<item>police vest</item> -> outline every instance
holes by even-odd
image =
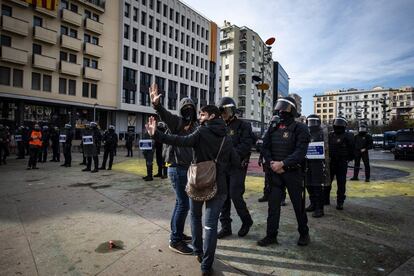
[[[348,146],[346,140],[346,133],[338,134],[331,132],[329,136],[329,145],[330,157],[333,159],[340,159],[347,160],[349,155],[349,151]]]
[[[29,144],[33,146],[40,147],[42,146],[42,135],[40,131],[32,131],[31,134],[31,141],[30,139]]]
[[[281,161],[283,160],[295,151],[296,143],[296,136],[295,132],[297,123],[293,121],[288,127],[283,129],[279,128],[273,130],[270,136],[271,146],[271,150],[272,160],[277,161]]]

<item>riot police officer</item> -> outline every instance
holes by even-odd
[[[25,157],[25,147],[23,138],[25,130],[24,126],[20,126],[16,132],[15,136],[15,140],[17,144],[17,159],[24,159]]]
[[[156,159],[158,170],[157,174],[153,176],[155,177],[159,177],[163,179],[167,178],[167,172],[168,168],[166,166],[165,159],[163,155],[163,143],[158,141],[155,141],[155,147]],[[163,133],[165,133],[167,129],[166,123],[162,122],[158,122],[157,125],[157,129]]]
[[[151,149],[142,150],[145,159],[146,165],[147,175],[142,178],[146,181],[153,181],[153,168],[154,148],[154,141],[153,141]],[[146,140],[150,140],[151,139],[150,135],[146,132],[144,132],[142,136],[142,138]]]
[[[93,173],[98,172],[98,168],[99,160],[98,156],[100,152],[100,148],[102,137],[98,128],[96,122],[91,122],[90,124],[86,126],[85,132],[82,138],[83,138],[83,149],[85,156],[87,160],[87,167],[81,171],[90,171]],[[91,170],[92,160],[93,158],[94,164],[94,168],[95,169]]]
[[[324,204],[323,199],[323,192],[322,190],[325,185],[331,183],[326,181],[327,176],[326,163],[325,157],[318,159],[311,159],[311,157],[308,157],[307,162],[306,185],[307,190],[309,194],[310,204],[306,209],[307,212],[313,212],[312,217],[318,218],[324,216],[324,212],[323,208]],[[327,138],[324,134],[321,125],[321,121],[319,116],[315,114],[312,114],[307,117],[307,124],[310,132],[311,138],[311,142],[324,142]]]
[[[42,127],[42,144],[41,149],[39,153],[38,162],[39,162],[43,163],[47,161],[47,155],[48,151],[49,143],[50,138],[49,127],[45,125],[45,126]]]
[[[127,153],[126,157],[133,157],[133,144],[135,136],[133,131],[132,133],[132,130],[130,130],[126,133],[126,137],[125,137]]]
[[[230,170],[226,175],[228,192],[227,198],[223,205],[220,216],[221,229],[218,233],[218,238],[220,239],[232,234],[231,221],[231,202],[233,202],[235,208],[242,222],[242,225],[238,233],[241,238],[247,235],[253,223],[252,219],[243,197],[245,190],[245,179],[251,152],[252,145],[255,143],[255,138],[250,123],[240,120],[236,115],[236,103],[231,97],[223,97],[220,101],[218,105],[221,112],[222,116],[226,123],[228,131],[228,135],[232,138],[233,147],[238,154],[241,161],[240,165]]]
[[[108,170],[112,169],[113,160],[115,155],[118,142],[118,137],[116,133],[115,132],[115,127],[112,125],[110,125],[105,133],[103,137],[104,149],[104,154],[102,166],[101,165],[100,169],[105,170],[106,168],[106,164],[109,154],[109,161]]]
[[[295,100],[291,97],[285,97],[278,100],[275,106],[274,114],[280,118],[274,122],[264,138],[263,143],[263,155],[266,165],[271,168],[271,173],[270,192],[268,204],[268,212],[266,236],[257,242],[259,246],[266,246],[277,242],[277,237],[280,219],[281,201],[283,188],[287,187],[297,220],[300,237],[297,245],[304,246],[310,243],[309,230],[307,223],[307,217],[304,206],[304,187],[303,168],[310,138],[310,134],[306,125],[295,121],[298,114]]]
[[[354,138],[355,148],[354,155],[355,159],[354,164],[354,174],[351,180],[359,180],[358,176],[360,168],[360,163],[361,157],[364,163],[365,173],[365,182],[370,182],[370,172],[369,153],[368,151],[373,148],[373,140],[371,135],[367,133],[367,126],[363,124],[359,128],[359,132]]]
[[[59,129],[56,125],[51,131],[50,135],[50,139],[52,143],[52,150],[53,156],[51,160],[49,161],[54,162],[60,162],[60,143],[59,141],[60,133]]]
[[[329,133],[329,145],[330,167],[330,171],[331,183],[336,175],[337,183],[337,204],[336,209],[343,210],[343,206],[346,196],[345,197],[346,189],[346,177],[348,165],[348,162],[353,159],[354,143],[354,139],[352,134],[346,132],[347,122],[346,118],[340,117],[336,117],[333,122],[333,132]],[[330,202],[330,198],[331,184],[324,189],[324,204],[329,206]]]
[[[71,152],[72,142],[74,134],[73,135],[72,126],[69,124],[65,124],[65,127],[64,132],[60,135],[59,139],[62,144],[64,158],[64,162],[61,166],[67,167],[71,167],[71,163],[72,159]]]

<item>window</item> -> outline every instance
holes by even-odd
[[[124,37],[125,39],[129,39],[129,25],[125,24],[124,25]]]
[[[59,94],[66,94],[66,81],[68,81],[64,78],[59,78]]]
[[[42,27],[43,23],[42,25],[43,19],[41,17],[35,16],[33,18],[33,27],[38,26]]]
[[[98,69],[98,61],[96,60],[91,60],[91,68]]]
[[[167,29],[167,24],[165,23],[163,23],[163,27],[162,32],[163,35],[166,35]]]
[[[44,74],[43,77],[43,91],[51,92],[51,88],[52,84],[51,85],[52,80],[52,76]]]
[[[74,3],[71,3],[70,8],[71,11],[75,13],[78,13],[78,6],[73,4]]]
[[[146,37],[146,33],[141,31],[141,45],[144,46],[145,46]]]
[[[130,17],[130,4],[126,3],[125,2],[125,7],[124,16],[128,18]]]
[[[159,57],[155,57],[155,69],[158,70],[159,70],[159,61],[160,61]]]
[[[9,67],[6,67],[0,66],[0,84],[3,85],[10,85],[10,76],[11,72]]]
[[[134,28],[133,27],[132,39],[133,37],[133,42],[137,42],[138,33],[138,29]]]
[[[140,100],[140,104],[144,106],[150,106],[149,88],[151,84],[152,75],[142,72],[140,74],[140,96],[141,96]]]
[[[169,19],[172,20],[174,19],[174,12],[173,8],[170,8]]]
[[[158,38],[156,38],[155,46],[155,50],[158,51],[159,51],[160,45],[160,39]]]
[[[69,57],[69,62],[72,63],[76,64],[77,62],[77,55],[75,54],[71,54],[70,52]]]
[[[150,15],[149,17],[148,24],[149,28],[152,29],[153,29],[153,16]]]
[[[167,17],[168,7],[165,3],[163,6],[163,16],[166,17]]]
[[[69,95],[76,95],[76,80],[70,80],[69,78],[68,87],[68,91]]]
[[[129,48],[128,46],[124,46],[124,50],[123,57],[124,60],[129,60]]]
[[[3,46],[11,47],[11,37],[9,36],[4,35],[0,35],[0,45]]]
[[[37,54],[41,55],[42,51],[42,49],[41,45],[37,44],[33,44],[32,48],[33,54]]]
[[[10,16],[11,18],[12,14],[12,8],[9,6],[3,4],[2,7],[2,15],[6,16]]]
[[[136,22],[138,22],[138,10],[135,6],[133,9],[133,20]]]
[[[89,83],[85,82],[83,82],[82,89],[82,96],[85,97],[89,97]]]
[[[158,0],[156,3],[156,11],[157,13],[161,13],[161,1]]]
[[[146,13],[142,11],[141,14],[141,25],[146,26]]]
[[[148,37],[148,46],[151,50],[153,47],[153,37],[154,36],[150,35]]]
[[[158,19],[156,19],[156,27],[155,28],[156,32],[160,32],[161,21]]]
[[[152,55],[148,55],[148,61],[147,59],[148,63],[148,67],[151,68],[152,68]]]
[[[41,75],[40,73],[32,72],[32,89],[35,90],[40,90],[41,88]]]
[[[13,86],[16,87],[23,87],[23,70],[15,69],[13,69]]]
[[[162,72],[166,72],[166,60],[164,59],[162,59]]]
[[[77,35],[77,30],[71,28],[69,31],[69,36],[75,38],[79,37]]]
[[[133,63],[137,63],[137,49],[132,49],[132,61]]]
[[[91,87],[91,98],[97,99],[97,84],[93,84],[92,82]]]
[[[144,52],[140,52],[140,65],[145,66],[145,53]]]
[[[176,12],[175,16],[175,20],[176,24],[179,24],[180,15],[179,12]]]

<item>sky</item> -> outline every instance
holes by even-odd
[[[184,2],[220,26],[226,20],[238,26],[246,26],[255,31],[265,40],[270,37],[275,37],[276,41],[272,49],[274,61],[279,61],[290,77],[289,92],[302,95],[303,115],[313,114],[313,94],[331,90],[346,89],[350,88],[369,89],[375,86],[398,88],[402,86],[414,86],[414,0],[207,0],[184,0]]]

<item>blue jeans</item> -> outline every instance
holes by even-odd
[[[168,167],[168,175],[170,179],[176,195],[176,201],[171,220],[171,235],[170,237],[172,245],[182,241],[184,228],[189,209],[189,199],[185,189],[187,182],[187,168],[177,167]]]
[[[217,195],[212,199],[206,202],[204,230],[205,228],[205,236],[204,245],[203,242],[202,223],[201,221],[204,202],[196,201],[190,199],[191,213],[192,242],[193,246],[194,254],[202,257],[201,269],[204,273],[210,270],[213,264],[217,242],[217,228],[220,212],[224,202],[226,199],[226,195]]]

